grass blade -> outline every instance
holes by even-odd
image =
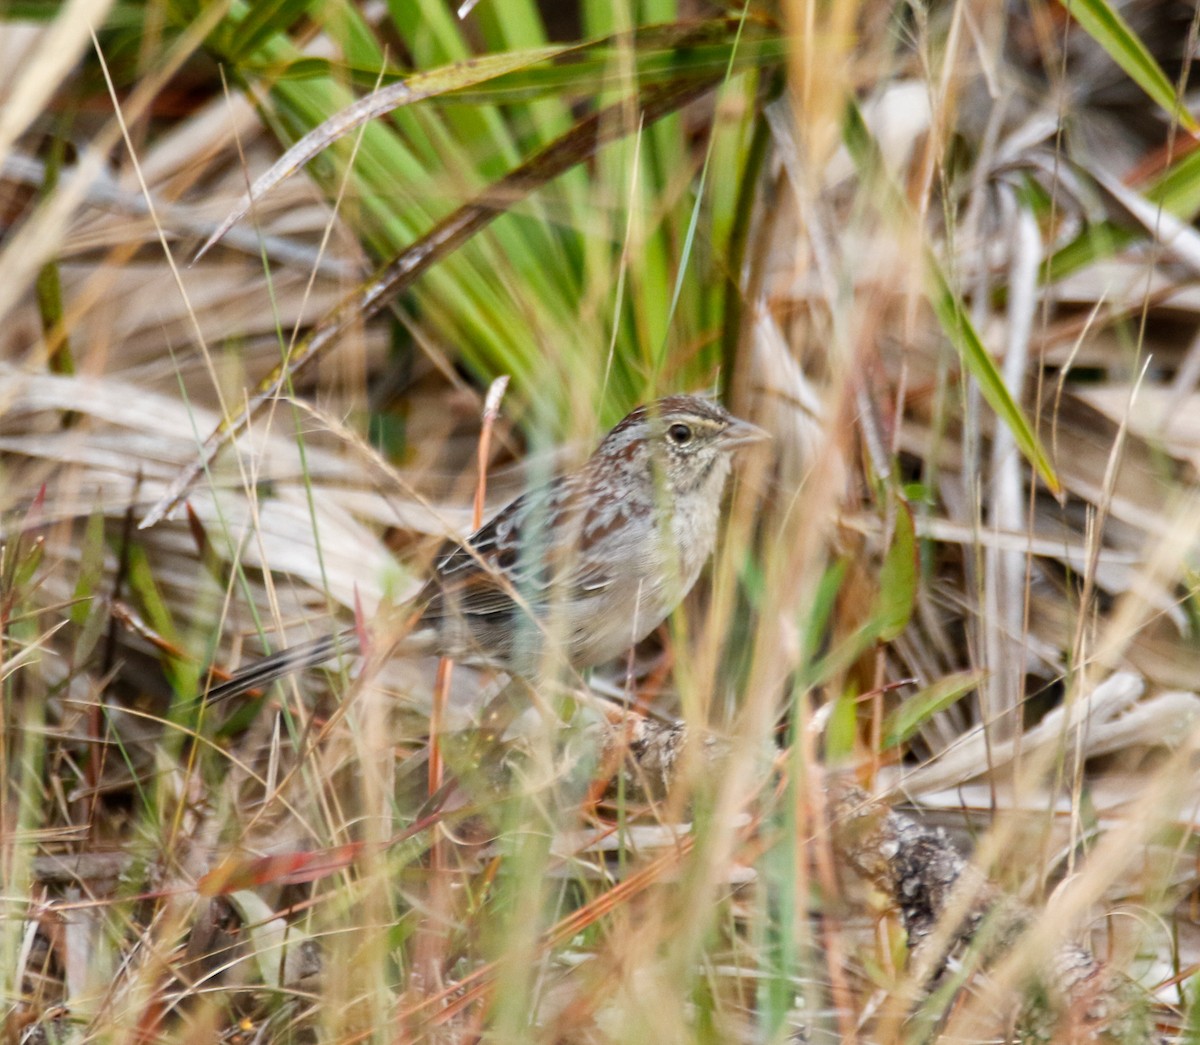
[[[1198,128],[1196,121],[1178,102],[1176,90],[1148,49],[1120,14],[1104,0],[1061,0],[1065,9],[1147,95],[1190,131],[1195,132]]]

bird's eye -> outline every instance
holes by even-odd
[[[687,424],[681,423],[675,423],[670,425],[667,431],[668,438],[677,446],[682,446],[688,443],[691,439],[693,434],[691,428]]]

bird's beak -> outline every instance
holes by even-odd
[[[730,448],[760,442],[771,438],[768,432],[757,426],[735,417],[732,422],[721,435],[721,440],[725,448]]]

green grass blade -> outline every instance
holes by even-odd
[[[1088,225],[1078,235],[1043,262],[1041,276],[1043,282],[1061,279],[1095,262],[1112,256],[1125,247],[1145,237],[1144,229],[1120,225],[1112,221],[1101,221]],[[1200,212],[1200,150],[1193,150],[1178,160],[1144,190],[1145,199],[1161,205],[1168,213],[1181,220],[1193,221]]]
[[[903,502],[898,502],[893,538],[880,573],[878,605],[875,615],[878,622],[878,638],[882,641],[891,641],[900,635],[908,625],[916,604],[919,567],[915,528],[911,509]]]
[[[902,704],[886,718],[883,724],[883,748],[888,749],[893,748],[907,741],[930,719],[976,689],[984,678],[984,673],[979,671],[965,671],[948,675],[904,700]]]
[[[926,261],[929,301],[944,332],[954,345],[968,370],[978,383],[985,400],[999,419],[1011,432],[1018,447],[1053,494],[1060,495],[1062,487],[1048,456],[1020,407],[1013,398],[992,358],[970,320],[962,301],[950,286],[936,258],[928,251]]]
[[[1191,131],[1196,131],[1198,126],[1195,120],[1178,102],[1175,88],[1147,48],[1121,15],[1104,0],[1060,0],[1067,11],[1079,24],[1150,98]]]

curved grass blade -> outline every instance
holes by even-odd
[[[489,55],[411,76],[370,93],[308,132],[259,178],[192,258],[195,263],[248,213],[253,204],[335,142],[363,124],[408,105],[427,100],[478,100],[495,104],[536,97],[549,91],[559,94],[572,87],[593,95],[605,87],[627,85],[629,76],[613,58],[616,47],[628,47],[628,39],[613,36],[582,44]],[[730,75],[747,66],[783,62],[787,42],[777,33],[742,35],[747,19],[722,19],[697,26],[660,26],[641,31],[634,42],[634,74],[643,88],[688,78],[707,79],[718,74]]]
[[[741,69],[782,64],[787,44],[784,35],[772,28],[767,29],[747,15],[748,34],[739,42],[734,35],[721,36],[733,27],[729,19],[697,26],[665,25],[641,30],[634,38],[612,36],[570,45],[529,47],[474,57],[420,73],[389,65],[384,68],[309,56],[247,60],[238,65],[242,72],[273,82],[334,78],[374,92],[380,83],[390,87],[402,83],[424,93],[429,78],[445,81],[434,93],[444,104],[505,105],[552,98],[593,97],[607,89],[628,87],[631,77],[644,86],[684,76],[707,75],[721,68]],[[509,58],[516,62],[510,70],[489,68],[492,64],[505,65]],[[705,42],[696,43],[696,33],[706,30]]]
[[[333,143],[363,124],[409,104],[439,96],[470,83],[481,83],[519,67],[543,60],[546,55],[504,54],[480,59],[467,65],[417,75],[375,91],[342,110],[305,135],[252,184],[249,190],[194,255],[193,263],[199,260],[239,221],[246,215],[255,203]]]

